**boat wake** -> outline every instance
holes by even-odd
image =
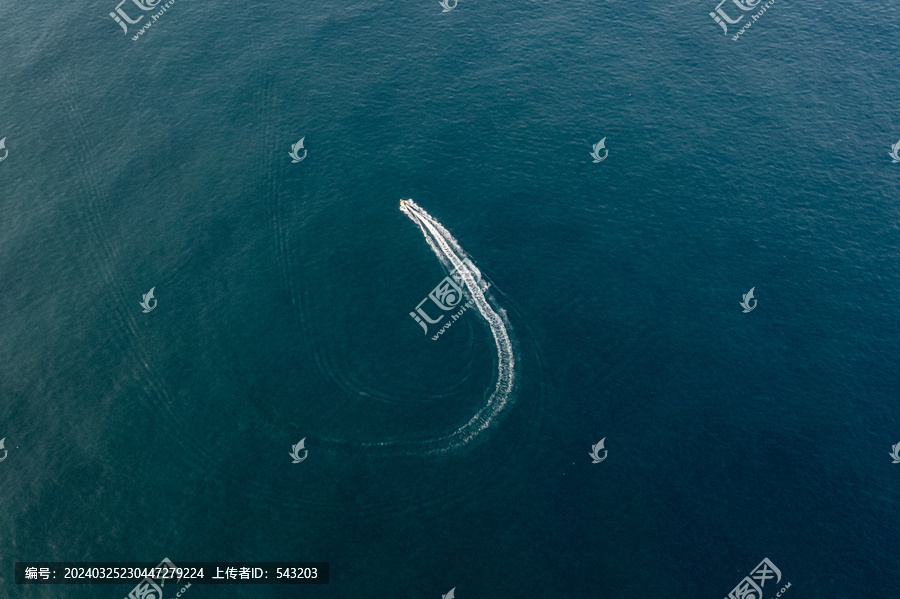
[[[441,453],[467,444],[479,434],[488,428],[507,404],[512,393],[515,375],[515,358],[512,344],[507,328],[505,312],[501,308],[493,309],[485,295],[487,286],[465,252],[451,234],[436,220],[411,199],[400,202],[400,210],[418,225],[436,256],[448,271],[456,271],[475,306],[490,328],[496,346],[498,361],[498,373],[495,385],[485,405],[467,422],[453,433],[428,442],[430,448],[425,453]]]
[[[494,423],[500,413],[510,402],[514,386],[516,361],[505,311],[499,307],[492,307],[493,299],[487,292],[488,283],[482,280],[481,274],[455,239],[441,224],[411,200],[402,201],[400,209],[419,226],[427,242],[447,272],[457,271],[454,276],[460,280],[465,291],[490,329],[497,351],[498,371],[495,384],[488,390],[486,403],[467,421],[454,431],[446,435],[428,439],[373,442],[354,442],[315,434],[315,441],[321,445],[351,446],[358,449],[364,449],[381,454],[395,454],[415,456],[442,454],[464,447]]]

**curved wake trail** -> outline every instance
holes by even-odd
[[[480,272],[473,272],[468,256],[455,239],[439,222],[411,200],[407,200],[401,203],[400,209],[419,226],[427,242],[447,270],[456,269],[476,307],[489,326],[496,346],[498,359],[498,374],[495,386],[486,404],[465,424],[452,434],[430,441],[429,445],[439,445],[427,453],[443,452],[466,444],[489,426],[507,403],[513,388],[515,361],[512,345],[505,322],[505,313],[499,307],[500,315],[489,304],[484,294],[488,284],[481,282]]]
[[[493,309],[485,295],[488,285],[481,280],[481,273],[471,262],[467,254],[443,226],[411,200],[405,200],[400,209],[418,225],[436,256],[448,271],[456,270],[475,306],[490,328],[496,346],[498,359],[498,373],[496,382],[485,404],[464,424],[452,433],[437,438],[405,441],[365,442],[351,442],[317,435],[319,441],[407,455],[422,455],[444,453],[464,446],[489,427],[510,400],[515,376],[515,359],[512,343],[507,328],[505,311],[501,308]]]

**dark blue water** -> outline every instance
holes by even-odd
[[[778,0],[735,42],[708,16],[717,3],[525,2],[492,4],[467,1],[445,14],[436,1],[391,4],[333,1],[239,3],[178,0],[135,42],[108,15],[117,3],[0,5],[0,131],[10,155],[0,164],[0,428],[9,455],[0,465],[0,597],[123,599],[134,586],[25,586],[12,581],[15,561],[329,561],[328,586],[191,586],[186,597],[440,597],[455,586],[456,597],[723,597],[766,556],[781,570],[788,597],[891,597],[897,589],[900,469],[887,454],[899,440],[900,167],[887,154],[900,137],[899,7],[856,0],[831,5]],[[449,231],[491,284],[492,301],[505,312],[515,350],[515,389],[497,418],[471,442],[434,454],[388,450],[452,434],[489,401],[499,362],[489,327],[471,308],[435,342],[408,315],[447,274],[415,224],[397,209],[400,197],[412,197]],[[604,437],[609,459],[593,465],[587,452]],[[287,453],[303,437],[309,458],[294,465]],[[609,157],[595,165],[588,152],[604,136]],[[752,286],[759,307],[744,315],[738,302]],[[302,136],[308,156],[294,165],[287,152]],[[152,286],[159,306],[145,315],[138,302]]]

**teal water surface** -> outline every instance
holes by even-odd
[[[900,168],[887,154],[900,137],[899,7],[853,1],[830,5],[778,0],[735,42],[709,16],[716,3],[529,2],[492,4],[465,1],[446,14],[436,1],[386,4],[338,1],[237,3],[178,0],[134,42],[109,16],[117,3],[0,5],[0,135],[10,153],[0,166],[0,434],[9,452],[0,472],[0,598],[124,598],[134,585],[15,585],[16,561],[328,561],[331,583],[321,586],[191,586],[193,597],[439,597],[455,587],[455,597],[724,597],[766,556],[779,567],[790,597],[893,596],[900,576],[896,547],[900,469],[887,454],[900,439],[897,299],[900,295]],[[497,419],[471,441],[438,454],[391,450],[452,434],[484,406],[498,374],[492,332],[474,308],[434,341],[409,315],[448,273],[397,200],[411,197],[444,226],[481,271],[515,341],[515,389]],[[594,465],[587,453],[603,437],[609,458]],[[287,454],[302,437],[310,454],[298,465]],[[752,286],[759,306],[745,315],[738,302]],[[604,137],[609,158],[595,164],[588,153]],[[287,152],[302,136],[307,157],[293,164]],[[145,314],[138,303],[152,286],[159,305]]]

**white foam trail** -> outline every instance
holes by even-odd
[[[448,231],[436,220],[411,200],[406,200],[399,208],[419,226],[437,257],[448,270],[456,269],[476,307],[489,326],[495,342],[498,358],[498,375],[496,384],[486,404],[465,424],[452,434],[432,441],[429,445],[439,445],[431,453],[444,451],[467,444],[490,425],[507,403],[513,388],[515,360],[510,339],[505,322],[505,312],[498,307],[499,315],[489,304],[484,294],[488,286],[481,281],[480,273],[473,273],[466,253]]]
[[[471,299],[491,330],[497,350],[498,362],[497,380],[484,406],[464,424],[451,434],[436,438],[411,441],[368,442],[354,443],[318,435],[320,441],[391,453],[395,452],[416,455],[443,453],[464,446],[489,427],[509,401],[513,389],[515,361],[512,344],[507,329],[505,312],[500,308],[493,309],[485,295],[488,285],[481,280],[481,274],[458,243],[442,225],[411,200],[406,200],[400,209],[418,225],[436,256],[448,271],[455,270],[465,286]]]

